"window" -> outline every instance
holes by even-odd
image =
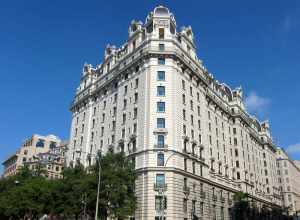
[[[221,207],[220,212],[221,220],[224,220],[224,207]]]
[[[164,141],[164,135],[158,135],[157,138],[157,143],[158,147],[164,148],[162,147],[164,147],[164,143],[165,139]]]
[[[156,184],[159,188],[159,186],[162,187],[165,185],[165,175],[163,174],[156,174]]]
[[[158,211],[162,210],[163,207],[162,206],[164,200],[164,210],[167,209],[167,200],[166,196],[163,197],[158,195],[156,196],[155,197],[155,209]],[[155,217],[155,220],[158,219],[158,220],[162,220],[162,218],[160,217]],[[165,217],[164,218],[165,220]]]
[[[200,215],[202,216],[204,212],[204,203],[202,202],[200,202]]]
[[[126,85],[124,88],[124,96],[127,95],[128,90],[128,86]]]
[[[157,118],[157,128],[165,128],[165,119],[163,118]]]
[[[56,146],[56,142],[52,142],[51,140],[50,144],[49,148],[50,146],[50,149],[54,149]]]
[[[185,94],[182,95],[182,101],[184,105],[185,103]]]
[[[137,118],[138,110],[137,108],[134,108],[134,114],[133,119],[136,119]]]
[[[164,57],[160,57],[159,59],[158,57],[158,64],[160,65],[164,65],[165,63],[165,58]]]
[[[195,215],[196,213],[196,200],[192,200],[192,214]]]
[[[158,153],[157,156],[157,166],[164,166],[165,165],[164,162],[164,154],[162,153]]]
[[[37,144],[36,142],[36,147],[38,147],[43,148],[44,146],[44,140],[42,139],[38,139]]]
[[[159,49],[160,51],[164,51],[165,49],[165,45],[163,44],[159,44]]]
[[[187,159],[185,157],[184,162],[184,170],[187,171]]]
[[[165,102],[157,102],[157,111],[160,112],[165,112]]]
[[[185,82],[186,81],[182,80],[182,89],[185,90]]]
[[[186,111],[187,110],[183,109],[183,120],[186,120]]]
[[[159,28],[159,39],[164,39],[164,28]]]
[[[165,81],[165,71],[158,71],[157,74],[157,80],[160,81]]]
[[[135,88],[137,89],[138,88],[139,80],[137,77],[135,80]]]
[[[195,162],[192,163],[193,174],[195,174],[196,170],[195,166]]]
[[[157,86],[157,96],[165,96],[165,86]]]
[[[234,145],[237,146],[237,138],[234,138]]]
[[[240,178],[240,174],[241,173],[237,172],[237,177],[238,181]]]
[[[187,200],[185,197],[183,200],[183,210],[186,214],[187,210]]]
[[[124,99],[123,108],[124,109],[126,109],[127,105],[127,99]]]
[[[135,93],[134,96],[134,103],[137,103],[138,101],[138,93]]]

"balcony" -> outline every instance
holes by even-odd
[[[168,132],[166,128],[156,128],[153,133],[155,134],[159,133],[160,134],[167,134]]]
[[[168,145],[166,144],[163,145],[159,144],[154,144],[154,148],[157,149],[168,149]]]
[[[167,191],[167,184],[159,183],[160,184],[154,183],[154,191],[162,192],[163,191]]]

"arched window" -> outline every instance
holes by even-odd
[[[42,139],[38,139],[37,144],[36,142],[36,147],[40,147],[43,148],[44,146],[44,140]]]

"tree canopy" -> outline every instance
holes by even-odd
[[[0,180],[0,219],[19,219],[24,218],[37,219],[45,214],[59,218],[73,218],[77,219],[81,216],[85,215],[94,217],[96,206],[99,166],[98,162],[93,166],[85,168],[79,163],[73,168],[67,168],[63,170],[63,179],[46,179],[41,175],[31,171],[28,168],[24,167],[14,176]],[[134,192],[134,185],[136,177],[130,160],[122,153],[118,153],[108,152],[106,155],[100,158],[101,175],[100,176],[101,182],[100,186],[99,207],[99,217],[103,218],[107,216],[111,216],[117,219],[124,219],[133,214],[136,206],[136,200]]]

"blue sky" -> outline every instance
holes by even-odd
[[[66,139],[69,135],[71,114],[68,109],[78,83],[84,62],[96,64],[102,61],[104,47],[109,43],[119,46],[127,39],[128,27],[133,18],[144,22],[148,12],[160,3],[166,6],[175,14],[178,27],[185,25],[191,25],[196,38],[198,54],[208,69],[220,81],[225,82],[232,87],[242,86],[249,110],[262,119],[269,119],[275,142],[286,148],[295,159],[300,159],[300,119],[299,115],[300,97],[299,87],[300,73],[300,1],[295,0],[261,1],[257,0],[249,1],[116,1],[63,1],[59,0],[37,1],[12,1],[1,1],[0,14],[0,73],[1,77],[0,96],[1,103],[0,114],[0,157],[1,161],[19,147],[23,139],[34,133],[45,134],[52,133]]]

